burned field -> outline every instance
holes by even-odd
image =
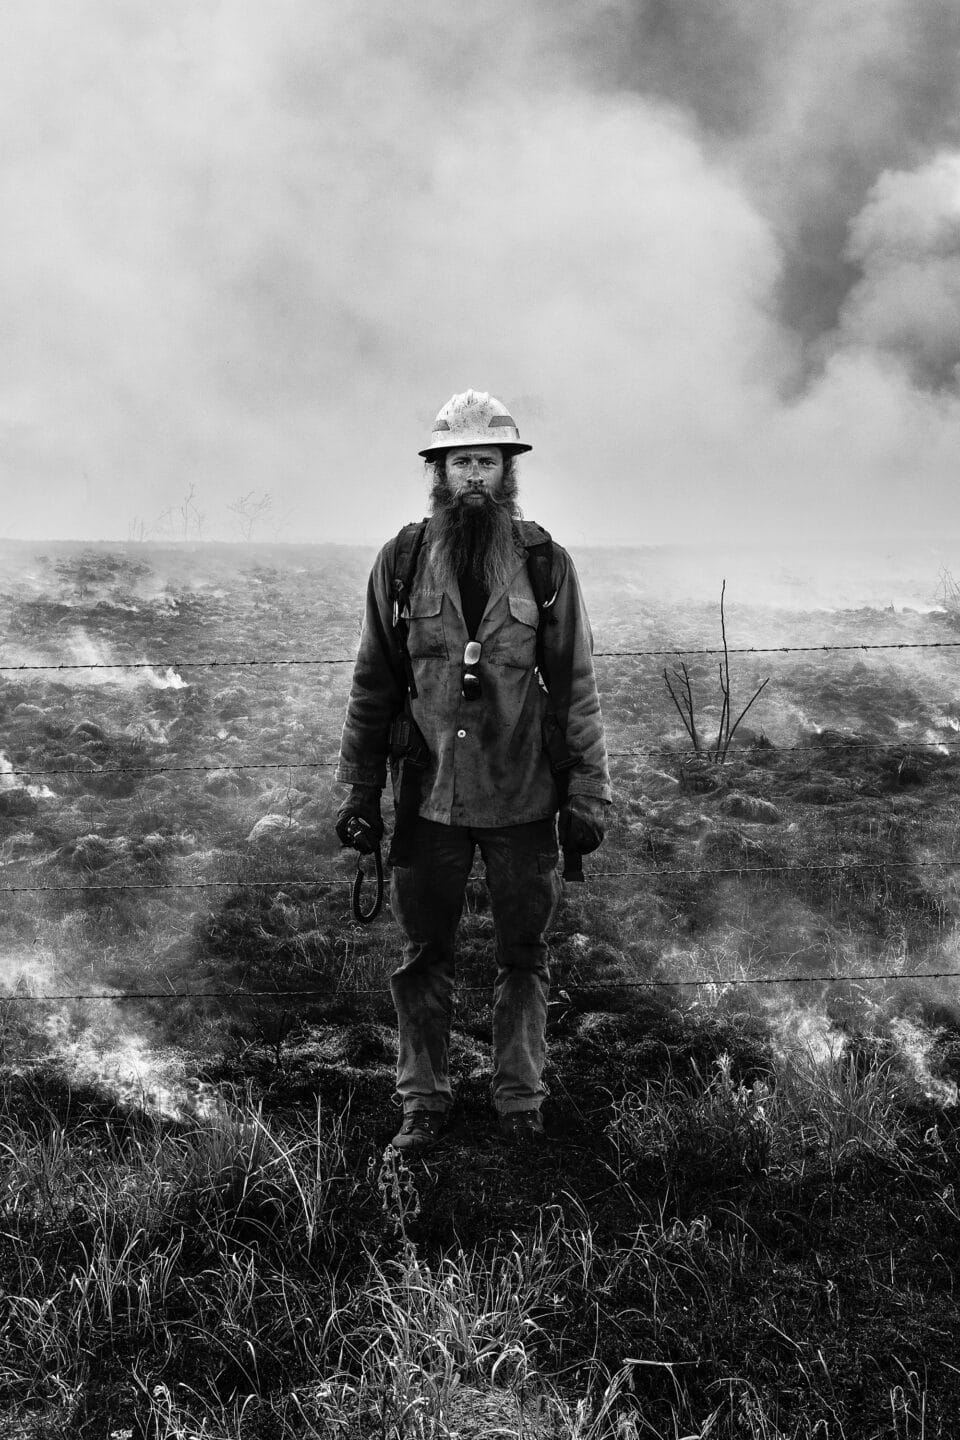
[[[960,1405],[955,1278],[960,1257],[958,1083],[958,969],[960,710],[955,685],[958,614],[730,602],[730,646],[943,646],[731,654],[733,713],[768,679],[721,765],[694,753],[663,682],[679,657],[604,653],[684,649],[699,734],[709,743],[722,718],[717,666],[718,599],[672,590],[656,556],[585,554],[579,565],[591,608],[616,799],[611,835],[580,888],[568,887],[555,931],[547,1148],[534,1158],[501,1150],[487,1090],[492,926],[480,877],[469,889],[452,1057],[459,1094],[448,1141],[411,1170],[383,1153],[392,1128],[393,1010],[385,989],[399,939],[389,916],[362,928],[350,916],[354,861],[335,842],[332,770],[351,666],[290,662],[352,656],[369,554],[341,549],[129,548],[5,552],[2,664],[0,675],[0,1095],[0,1436],[484,1436],[951,1437]]]

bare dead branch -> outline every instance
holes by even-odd
[[[719,681],[723,702],[714,752],[714,761],[720,760],[721,753],[725,754],[729,740],[725,738],[725,731],[728,735],[729,729],[730,699],[729,692],[729,675],[725,681],[722,663],[719,667]]]
[[[250,490],[246,494],[239,496],[225,507],[235,516],[243,538],[247,542],[251,541],[254,530],[262,519],[271,510],[273,503],[272,496],[267,492],[263,492],[258,498],[256,490]]]
[[[695,707],[693,699],[691,682],[686,664],[682,662],[680,668],[674,670],[674,676],[682,690],[680,698],[676,693],[665,668],[663,674],[668,692],[690,737],[696,754],[701,755],[701,744],[695,721]]]
[[[726,582],[724,578],[722,585],[720,601],[720,614],[723,651],[723,658],[718,667],[718,677],[722,703],[718,729],[710,758],[720,765],[725,761],[735,734],[741,722],[769,682],[769,677],[764,679],[732,724],[731,684],[729,652],[726,630],[725,607]],[[673,667],[673,681],[665,668],[663,674],[666,688],[690,738],[696,755],[702,757],[704,752],[696,721],[696,711],[689,672],[686,664],[681,661],[679,667]]]

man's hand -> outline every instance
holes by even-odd
[[[605,815],[607,802],[590,796],[582,795],[573,795],[561,806],[558,819],[559,840],[562,849],[576,851],[582,854],[589,854],[598,848],[603,841],[606,826]]]
[[[370,854],[378,847],[384,832],[380,802],[380,789],[374,786],[353,785],[348,796],[340,806],[337,812],[336,833],[342,845],[352,847],[362,854]]]

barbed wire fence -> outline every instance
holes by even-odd
[[[0,673],[89,670],[165,670],[269,667],[353,665],[356,655],[341,656],[200,658],[171,658],[153,661],[93,661],[0,663]],[[618,650],[594,650],[594,658],[666,658],[684,655],[719,657],[726,655],[923,650],[960,648],[960,640],[937,641],[824,643],[808,645],[777,645],[717,648],[680,646]]]
[[[960,856],[907,861],[867,860],[782,864],[664,867],[652,863],[641,869],[604,869],[587,872],[587,881],[629,878],[648,880],[661,878],[771,875],[800,876],[960,868]],[[194,669],[212,670],[340,666],[354,664],[355,655],[287,657],[171,658],[152,661],[65,661],[0,663],[0,675],[89,671],[173,673]],[[960,979],[960,969],[942,970],[742,976],[703,976],[681,979],[623,979],[588,981],[586,989],[680,989],[737,986],[879,983],[912,980]],[[0,995],[2,1003],[128,1002],[138,1000],[269,999],[326,998],[335,995],[389,995],[389,987],[325,988],[122,991],[59,993],[8,992]],[[325,888],[349,888],[349,879],[310,875],[246,879],[106,882],[88,881],[78,885],[0,885],[0,894],[76,894],[186,890]],[[792,645],[648,648],[594,651],[594,659],[707,657],[960,649],[960,640],[835,643]],[[175,764],[21,767],[12,765],[2,773],[11,779],[69,776],[88,781],[111,776],[331,769],[337,761],[293,759],[278,761],[219,761],[213,764]],[[769,746],[770,751],[794,754],[823,753],[827,747],[844,753],[873,750],[911,750],[949,756],[960,749],[960,739],[925,741],[903,738],[852,738],[837,732],[819,744]],[[679,759],[683,753],[677,746],[608,751],[610,759]],[[488,986],[462,986],[464,991],[487,991]]]

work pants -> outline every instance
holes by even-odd
[[[549,818],[525,824],[495,828],[467,828],[418,819],[412,851],[413,864],[392,869],[391,905],[405,937],[403,962],[391,977],[391,989],[398,1017],[399,1041],[396,1096],[407,1112],[418,1108],[444,1112],[452,1103],[448,1051],[455,978],[455,936],[462,914],[465,889],[477,846],[483,859],[495,929],[497,966],[493,1003],[493,1102],[499,1114],[540,1109],[549,983],[548,947],[545,936],[555,914],[561,891],[555,819]]]

